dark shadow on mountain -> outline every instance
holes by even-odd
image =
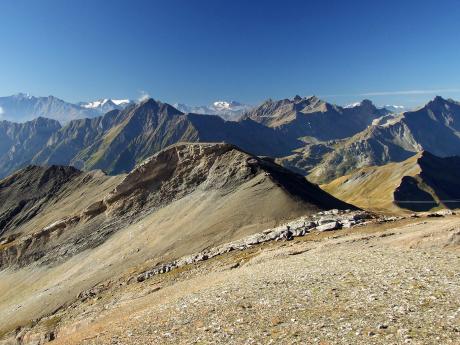
[[[398,207],[418,212],[423,211],[427,211],[440,205],[432,198],[431,194],[419,188],[418,181],[413,177],[409,176],[405,176],[402,180],[400,185],[394,192],[394,197],[395,203]]]

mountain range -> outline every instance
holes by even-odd
[[[12,96],[0,97],[0,119],[18,122],[30,121],[38,117],[44,117],[56,120],[64,123],[74,119],[88,117],[94,117],[101,114],[95,109],[84,108],[76,104],[69,103],[53,96],[43,97],[37,97],[22,93],[20,93]]]
[[[426,150],[439,157],[444,157],[460,155],[460,104],[452,99],[447,100],[438,96],[424,106],[416,110],[403,113],[396,116],[384,116],[363,131],[347,139],[331,148],[322,158],[320,163],[309,172],[310,179],[319,182],[326,182],[364,166],[383,165],[389,162],[400,162],[419,152]]]
[[[265,304],[259,295],[268,284],[265,278],[259,279],[252,303],[247,303],[247,293],[241,291],[242,281],[254,288],[254,274],[243,273],[248,267],[261,272],[278,272],[271,282],[273,302],[298,283],[300,287],[293,300],[306,291],[303,279],[313,279],[319,286],[307,294],[324,290],[323,272],[334,262],[330,277],[337,277],[337,269],[351,258],[355,264],[347,267],[339,276],[348,277],[349,287],[343,291],[343,279],[319,299],[318,310],[324,307],[324,299],[338,301],[349,288],[362,289],[357,283],[380,274],[375,268],[381,263],[383,250],[389,250],[388,259],[383,265],[389,272],[384,281],[394,279],[394,268],[407,261],[408,250],[401,250],[401,245],[437,244],[436,251],[458,245],[458,218],[447,216],[439,233],[420,232],[418,227],[452,211],[439,209],[460,207],[460,168],[459,103],[438,97],[413,112],[395,113],[376,107],[368,99],[348,107],[340,107],[313,97],[295,97],[291,99],[270,100],[245,112],[235,121],[227,121],[218,115],[185,113],[169,104],[149,98],[141,102],[103,101],[79,105],[82,109],[99,112],[98,108],[117,106],[104,114],[61,123],[55,119],[40,117],[21,123],[0,120],[0,320],[0,337],[13,344],[42,344],[54,340],[60,341],[93,325],[89,320],[104,318],[120,308],[130,308],[129,313],[122,315],[124,335],[127,320],[145,297],[174,298],[181,304],[172,313],[184,315],[185,325],[190,322],[189,310],[200,290],[208,300],[210,289],[201,286],[205,270],[213,268],[206,279],[224,287],[215,300],[218,307],[226,294],[239,296],[228,310],[235,317],[235,310],[253,319],[253,312]],[[283,327],[289,318],[298,331],[299,322],[293,321],[291,304],[285,305],[288,318],[267,320],[267,327]],[[406,215],[427,210],[431,218],[421,222]],[[363,273],[363,249],[376,256]],[[205,314],[215,315],[216,307],[201,303]],[[285,283],[286,272],[292,270],[292,264],[296,264],[290,284]],[[182,299],[184,288],[192,290],[190,299]],[[426,254],[425,250],[415,255],[410,265]],[[111,331],[111,326],[94,329],[96,333]],[[412,275],[422,270],[412,267],[410,285],[414,282]],[[235,278],[222,285],[222,276]],[[452,260],[446,260],[446,266],[453,272]],[[379,283],[372,283],[366,298]],[[357,269],[357,276],[349,275],[350,269]],[[198,323],[191,326],[196,330],[204,325]],[[397,238],[401,243],[388,247]],[[402,253],[397,264],[392,260]],[[401,217],[387,217],[387,212]],[[349,306],[350,298],[342,301]],[[197,272],[197,279],[189,280]]]
[[[345,108],[325,102],[314,96],[306,97],[295,96],[293,99],[285,99],[277,101],[269,100],[244,114],[243,119],[250,119],[269,127],[275,128],[279,131],[298,138],[306,137],[307,142],[310,137],[321,141],[346,138],[363,130],[376,119],[389,113],[384,109],[379,109],[373,105],[371,101],[365,100],[352,107]]]
[[[185,114],[168,104],[149,99],[138,104],[133,104],[122,110],[114,110],[102,116],[91,119],[74,120],[51,135],[46,144],[30,162],[34,164],[57,164],[72,165],[83,170],[102,169],[110,174],[130,171],[135,165],[154,153],[168,146],[178,142],[227,142],[237,145],[243,149],[247,149],[259,155],[284,155],[297,145],[297,140],[286,140],[278,132],[250,120],[235,122],[225,121],[220,117],[213,115]]]
[[[99,116],[116,109],[121,110],[127,106],[136,102],[128,99],[99,99],[94,101],[86,102],[70,103],[53,96],[43,97],[38,97],[23,93],[19,93],[11,96],[0,97],[0,120],[6,120],[14,122],[23,122],[32,120],[38,117],[43,117],[58,120],[60,123],[65,124],[72,120],[86,118],[91,118]],[[189,113],[217,115],[226,120],[236,121],[245,112],[252,108],[251,106],[234,101],[216,101],[211,104],[203,106],[191,106],[180,103],[174,104],[174,107],[185,113]]]
[[[85,171],[101,169],[110,174],[127,173],[145,159],[170,145],[181,142],[224,142],[233,144],[256,155],[273,157],[278,163],[308,177],[312,182],[326,184],[342,176],[348,175],[363,167],[380,166],[393,162],[402,162],[425,150],[440,158],[460,155],[460,104],[454,100],[437,97],[418,109],[397,114],[375,106],[369,99],[344,108],[321,100],[314,96],[306,97],[295,96],[291,99],[269,100],[243,113],[237,121],[226,121],[219,116],[183,112],[168,104],[151,99],[138,103],[126,101],[104,101],[85,106],[92,111],[101,106],[114,104],[118,107],[102,115],[81,119],[72,120],[63,125],[52,119],[39,118],[19,124],[6,121],[0,122],[0,176],[5,176],[29,164],[44,165],[69,165]]]
[[[10,96],[0,97],[0,120],[6,120],[16,122],[23,122],[32,120],[39,117],[43,117],[53,119],[65,124],[72,120],[83,118],[90,118],[98,116],[114,109],[120,109],[133,102],[128,100],[116,100],[106,99],[90,102],[82,102],[75,104],[64,101],[54,96],[42,97],[37,97],[22,93]]]

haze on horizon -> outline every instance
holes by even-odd
[[[438,95],[460,99],[460,81],[456,73],[459,69],[460,49],[455,45],[460,8],[455,0],[440,3],[433,1],[388,1],[381,3],[354,0],[353,4],[337,1],[220,1],[204,0],[196,1],[174,0],[166,2],[141,0],[121,1],[84,0],[72,3],[55,0],[35,1],[8,1],[0,3],[0,32],[2,36],[4,53],[0,55],[0,96],[23,92],[38,96],[53,95],[72,102],[106,98],[125,98],[136,99],[145,94],[170,103],[207,104],[218,99],[235,100],[255,105],[268,98],[281,98],[314,94],[330,102],[347,105],[367,97],[379,105],[389,104],[418,105]]]

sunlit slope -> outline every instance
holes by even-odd
[[[424,211],[439,207],[456,208],[460,207],[460,157],[439,158],[425,151],[399,163],[390,163],[386,165],[361,168],[348,175],[336,179],[329,183],[322,186],[322,188],[337,197],[360,207],[382,211]]]

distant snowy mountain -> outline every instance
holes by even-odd
[[[117,109],[122,109],[133,102],[131,100],[127,99],[101,99],[95,101],[84,103],[86,102],[79,102],[81,103],[77,104],[86,109],[92,109],[97,110],[100,114],[104,114],[112,110]]]
[[[411,109],[405,106],[401,105],[386,105],[383,107],[392,113],[400,113],[408,111],[412,110]]]
[[[252,108],[251,106],[234,101],[216,101],[209,105],[199,106],[191,106],[184,104],[173,104],[179,110],[186,113],[192,113],[213,115],[217,115],[227,120],[234,121],[238,120],[241,115]]]
[[[343,107],[349,109],[361,106],[361,102],[356,102],[345,106]]]
[[[378,108],[384,110],[385,110],[390,114],[398,114],[403,112],[410,111],[411,109],[405,106],[401,105],[385,105],[381,107]],[[357,102],[344,106],[344,108],[349,108],[347,109],[358,107],[361,105],[361,102]]]
[[[113,100],[111,99],[106,99],[90,102],[81,102],[77,104],[70,103],[53,96],[43,97],[37,97],[24,93],[19,93],[11,96],[0,97],[0,120],[6,120],[14,122],[22,122],[29,121],[36,118],[41,117],[57,120],[63,124],[75,119],[86,118],[92,118],[104,114],[109,111],[115,109],[121,109],[132,102],[126,99]]]
[[[99,112],[93,109],[86,109],[76,104],[69,103],[53,96],[43,97],[37,97],[22,93],[21,93],[5,97],[0,97],[0,106],[1,110],[0,119],[18,122],[25,122],[39,117],[43,117],[57,120],[64,124],[74,119],[98,116]]]

